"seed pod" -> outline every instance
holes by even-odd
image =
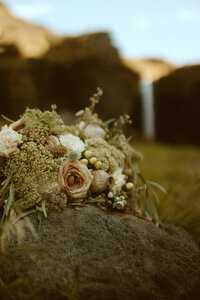
[[[94,170],[93,172],[92,170],[93,180],[90,189],[91,193],[98,194],[108,191],[113,185],[114,183],[114,178],[111,176],[106,172],[102,170]]]
[[[46,146],[55,147],[59,145],[60,145],[60,143],[57,137],[52,135],[51,135],[47,137],[46,140]]]
[[[24,129],[25,125],[25,120],[20,119],[14,122],[15,123],[10,124],[9,128],[13,129],[14,131],[19,132],[23,129]]]

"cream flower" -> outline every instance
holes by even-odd
[[[68,151],[74,151],[82,153],[84,151],[85,147],[85,145],[81,139],[77,136],[75,136],[71,134],[67,134],[65,135],[61,135],[59,139],[62,145],[67,148]]]
[[[122,170],[120,167],[117,171],[112,174],[112,176],[114,179],[114,184],[111,190],[112,190],[112,191],[114,195],[118,194],[121,190],[123,185],[125,185],[126,181],[125,180],[125,176],[122,172]]]
[[[92,182],[93,177],[91,173],[87,167],[79,162],[75,161],[65,161],[61,166],[59,172],[58,181],[62,189],[69,195],[73,198],[82,198],[86,197],[87,194]]]
[[[22,135],[15,131],[11,128],[7,128],[9,127],[6,125],[4,126],[3,126],[0,132],[0,156],[7,156],[12,153],[16,152],[18,150],[17,145],[18,147],[18,144],[22,143]]]
[[[87,139],[94,138],[100,138],[105,139],[106,132],[99,126],[90,124],[88,125],[87,126],[84,131],[84,134]]]
[[[126,201],[124,196],[119,196],[121,197],[116,197],[114,201],[113,208],[117,208],[119,210],[123,210],[125,207],[127,203],[127,201]]]

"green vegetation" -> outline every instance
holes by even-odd
[[[7,249],[7,252],[3,253],[0,250],[0,300],[41,300],[45,299],[66,300],[76,300],[80,299],[79,295],[78,284],[78,275],[75,269],[75,282],[71,286],[67,286],[57,287],[56,290],[44,291],[40,288],[34,287],[30,284],[30,278],[24,275],[24,271],[28,266],[24,266],[23,261],[25,257],[30,264],[34,263],[33,262],[33,254],[35,258],[47,255],[48,248],[42,247],[16,247],[18,248]]]
[[[200,244],[200,151],[199,147],[185,146],[173,146],[155,143],[147,143],[141,142],[135,145],[136,149],[142,152],[144,156],[144,161],[140,165],[141,171],[145,178],[159,183],[167,190],[167,194],[159,193],[160,202],[158,206],[158,211],[161,221],[171,223],[175,225],[183,227],[191,233],[197,240]]]

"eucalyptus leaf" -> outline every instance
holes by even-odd
[[[152,193],[158,204],[160,203],[160,199],[159,199],[158,195],[152,186],[150,186],[150,189]]]
[[[47,217],[46,205],[46,201],[44,199],[42,202],[42,210],[45,217],[46,219]]]
[[[153,202],[153,200],[151,196],[149,194],[148,201],[149,199],[150,209],[150,213],[152,217],[152,218],[155,222],[159,222],[159,218],[158,215],[157,210]]]
[[[75,201],[74,203],[70,203],[70,205],[75,206],[85,206],[85,204],[83,203],[76,202],[78,203],[76,203]]]
[[[127,142],[129,143],[132,139],[134,137],[131,136],[127,138]]]
[[[14,121],[2,114],[1,113],[1,117],[7,121],[11,123],[16,122]]]
[[[35,209],[31,209],[33,210],[26,211],[18,215],[15,219],[13,223],[14,224],[16,224],[18,221],[26,216],[34,213],[38,211]]]
[[[2,225],[4,221],[6,216],[8,216],[9,218],[10,211],[12,204],[12,203],[14,199],[14,193],[13,184],[10,184],[9,191],[9,196],[6,202],[3,214],[1,221],[1,223]]]
[[[5,181],[0,191],[0,194],[2,194],[6,189],[10,181],[11,177],[10,175]]]
[[[105,125],[108,126],[116,120],[117,119],[113,118],[111,119],[110,119],[104,122]]]
[[[138,164],[137,163],[133,163],[133,166],[136,173],[139,174],[140,173],[140,169]]]
[[[39,230],[40,232],[42,221],[42,213],[43,212],[39,211],[37,216],[39,221],[38,231]]]
[[[146,183],[155,187],[164,193],[167,193],[166,189],[164,187],[157,183],[153,181],[149,181],[149,180],[145,182],[148,182]]]

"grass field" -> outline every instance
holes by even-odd
[[[197,240],[200,244],[200,147],[180,146],[172,146],[163,144],[139,142],[134,145],[136,149],[141,151],[144,155],[144,159],[140,166],[141,171],[146,179],[150,179],[159,183],[165,187],[167,191],[167,195],[160,194],[160,203],[157,207],[161,221],[171,223],[183,227],[191,233]]]

